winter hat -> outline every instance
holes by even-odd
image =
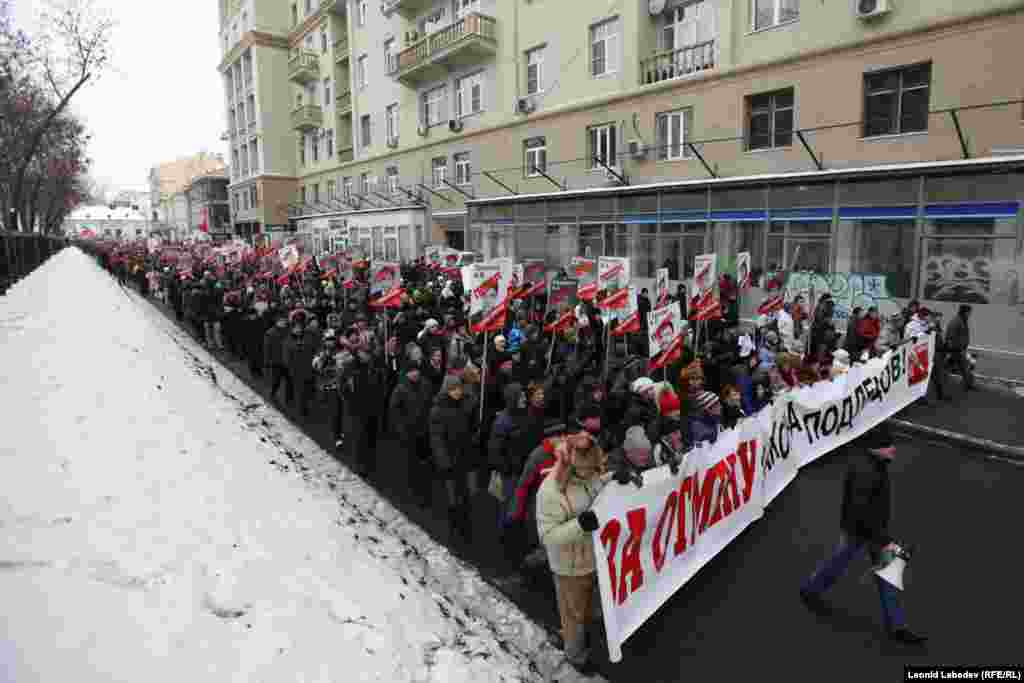
[[[439,322],[435,319],[432,318],[425,321],[424,326],[424,330],[431,331],[439,327],[440,326]]]
[[[456,374],[446,374],[442,382],[441,393],[446,394],[456,387],[463,387],[464,383],[463,378]]]
[[[719,399],[713,392],[705,391],[699,394],[697,398],[697,404],[701,411],[707,413],[716,405],[719,404]]]
[[[630,388],[632,392],[638,394],[650,387],[653,387],[655,383],[649,377],[640,377],[633,381]]]
[[[644,431],[643,427],[638,425],[629,428],[626,433],[622,448],[625,453],[628,460],[636,467],[645,467],[649,465],[651,453],[651,444]]]
[[[739,358],[746,358],[750,356],[756,348],[751,338],[747,335],[740,336],[738,341],[739,349]]]
[[[850,366],[850,355],[845,349],[838,349],[833,352],[833,369],[848,370]]]
[[[672,391],[665,391],[661,396],[659,403],[660,415],[668,415],[674,413],[679,413],[681,409],[681,404],[677,395]]]

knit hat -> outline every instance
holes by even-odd
[[[697,406],[705,413],[709,412],[715,405],[719,404],[719,399],[713,392],[705,391],[699,394],[697,398]]]
[[[681,404],[677,395],[672,391],[665,391],[661,396],[659,403],[659,408],[661,415],[667,415],[680,412],[681,408]]]
[[[850,366],[850,355],[845,349],[838,349],[833,352],[833,368],[836,369],[848,370]]]
[[[446,394],[456,387],[463,387],[464,383],[462,377],[456,374],[446,374],[442,382],[441,393]]]
[[[651,452],[651,444],[644,431],[643,427],[638,425],[629,428],[626,432],[622,448],[628,460],[636,467],[645,467],[649,464]]]
[[[654,381],[647,377],[640,377],[633,381],[630,388],[633,393],[641,393],[646,389],[655,385]]]

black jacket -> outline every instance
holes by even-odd
[[[428,421],[432,400],[435,394],[429,380],[421,374],[419,381],[415,383],[410,382],[407,377],[402,377],[392,393],[390,400],[389,418],[392,429],[400,441],[409,442],[428,433]]]
[[[348,365],[342,373],[340,378],[340,389],[344,398],[348,415],[352,417],[367,417],[378,414],[381,410],[386,386],[384,374],[385,370],[379,364],[376,358],[371,358],[367,363],[355,357]]]
[[[461,401],[455,401],[446,394],[438,394],[430,413],[430,442],[434,461],[440,473],[448,473],[454,470],[466,470],[474,465],[473,454],[474,418],[471,405],[465,398]]]
[[[869,542],[874,552],[893,540],[888,531],[890,515],[890,481],[887,461],[865,450],[854,457],[847,472],[844,482],[840,524],[842,530],[851,536]]]

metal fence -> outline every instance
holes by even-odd
[[[0,295],[17,281],[31,272],[48,258],[69,244],[63,236],[56,236],[0,231]]]

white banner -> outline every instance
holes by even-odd
[[[669,270],[666,268],[660,268],[656,270],[655,285],[655,301],[654,306],[659,307],[664,305],[668,302],[669,292]]]
[[[931,335],[915,343],[906,344],[864,365],[856,365],[838,378],[788,392],[758,414],[742,420],[736,428],[722,433],[715,444],[705,444],[689,452],[675,475],[665,466],[643,472],[643,488],[609,483],[592,506],[601,526],[592,535],[611,662],[621,661],[621,645],[706,563],[762,514],[765,507],[796,477],[799,468],[857,437],[927,393],[935,341]]]
[[[683,333],[683,320],[679,301],[656,309],[647,314],[648,318],[647,325],[649,340],[649,357],[654,358],[668,349],[674,340]]]

